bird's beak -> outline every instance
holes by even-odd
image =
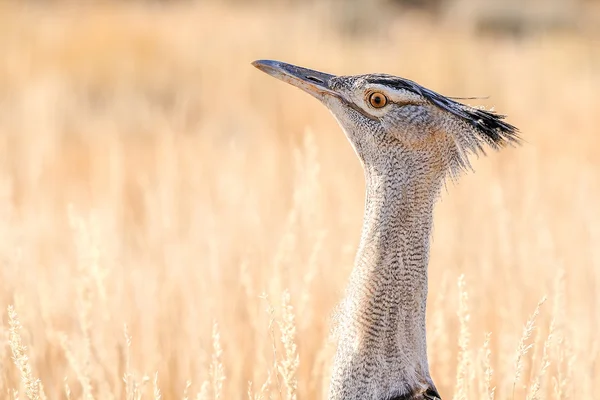
[[[326,94],[339,96],[330,86],[331,79],[336,76],[325,73],[304,68],[281,62],[272,60],[257,60],[251,64],[258,69],[276,78],[295,86],[320,99]]]

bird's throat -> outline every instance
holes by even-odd
[[[338,351],[334,364],[330,399],[383,399],[422,389],[432,384],[429,375],[427,359],[425,321],[427,293],[427,271],[433,207],[441,182],[441,176],[423,174],[423,170],[411,173],[407,170],[370,170],[366,165],[365,170],[367,188],[364,221],[359,248],[340,318]],[[370,397],[377,391],[382,397]]]

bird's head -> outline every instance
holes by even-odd
[[[392,155],[408,158],[425,160],[439,169],[442,174],[458,172],[469,165],[467,156],[471,153],[482,153],[486,144],[495,149],[519,140],[517,128],[503,121],[504,116],[462,104],[423,87],[412,81],[398,77],[384,74],[371,74],[351,76],[337,76],[271,60],[254,61],[254,66],[272,76],[298,87],[320,100],[335,116],[364,165],[385,162]]]

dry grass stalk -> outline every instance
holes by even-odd
[[[292,305],[290,303],[290,295],[288,290],[285,290],[282,295],[282,315],[279,324],[281,335],[281,340],[283,344],[285,352],[285,357],[279,363],[279,372],[282,376],[286,387],[288,400],[296,400],[297,382],[296,372],[299,364],[299,356],[297,352],[297,347],[295,341],[296,330],[295,323],[295,318]]]
[[[34,378],[27,354],[27,348],[23,345],[22,340],[20,335],[21,325],[14,307],[11,304],[8,308],[9,328],[9,344],[12,351],[14,363],[20,372],[22,382],[25,387],[25,394],[29,400],[38,400],[40,397],[39,388],[40,381]]]
[[[5,367],[5,363],[8,359],[7,354],[8,350],[6,345],[9,341],[9,332],[5,328],[1,322],[0,325],[0,340],[2,344],[0,346],[0,394],[5,393],[8,395],[10,391],[9,387],[6,385],[9,379],[8,374],[8,368]]]
[[[137,400],[142,400],[143,396],[144,392],[145,394],[146,387],[150,381],[151,380],[149,376],[145,375],[143,375],[141,381],[142,382],[139,382],[135,381],[134,386],[134,399]]]
[[[280,398],[283,398],[283,392],[281,384],[279,378],[278,369],[278,363],[277,344],[275,336],[275,332],[274,327],[276,319],[275,316],[275,309],[271,304],[267,294],[263,292],[260,297],[262,299],[266,302],[267,306],[266,310],[269,320],[268,325],[269,335],[271,340],[272,356],[272,369],[274,372],[275,379]]]
[[[556,376],[552,377],[552,387],[555,400],[567,399],[572,398],[572,394],[574,354],[568,341],[569,325],[566,319],[565,290],[565,270],[559,269],[555,282],[553,312],[554,316],[553,322],[555,326],[555,337],[554,356],[556,367]]]
[[[154,400],[159,400],[162,398],[158,383],[158,371],[156,371],[154,375],[153,386],[153,392]]]
[[[69,400],[71,399],[71,391],[70,386],[69,386],[67,377],[65,377],[64,380],[64,389],[65,397]]]
[[[71,349],[69,341],[67,337],[64,333],[59,333],[58,337],[65,356],[68,361],[70,367],[74,371],[81,386],[84,394],[84,398],[89,398],[92,392],[91,387],[91,383],[88,375],[85,373],[86,369],[79,361]],[[65,379],[65,385],[68,383]]]
[[[43,385],[41,381],[38,382],[39,386],[39,394],[40,400],[47,400],[47,395],[46,397],[45,391]]]
[[[212,336],[213,350],[210,371],[210,376],[212,385],[212,389],[214,400],[222,399],[223,383],[225,379],[224,367],[222,363],[222,348],[220,342],[220,335],[217,322],[213,322]]]
[[[86,400],[93,400],[94,398],[90,374],[91,366],[92,349],[91,338],[91,328],[90,315],[92,303],[90,298],[91,294],[87,285],[78,285],[78,316],[80,327],[82,331],[82,353],[80,367],[80,374],[82,378],[83,398]]]
[[[318,225],[320,219],[318,203],[314,201],[320,197],[320,187],[319,183],[321,168],[318,155],[318,148],[314,134],[311,129],[306,128],[303,135],[301,148],[294,149],[295,181],[293,197],[294,204],[294,208],[301,211],[301,218],[303,225],[310,224]],[[320,234],[317,230],[316,235]]]
[[[127,324],[124,324],[123,332],[125,340],[125,368],[124,375],[122,379],[125,384],[125,392],[126,400],[133,400],[135,391],[135,384],[133,374],[131,368],[131,347],[132,339],[128,332]]]
[[[311,371],[310,388],[311,392],[320,393],[323,398],[327,397],[328,384],[332,370],[331,367],[331,360],[333,359],[335,351],[335,347],[331,338],[326,337],[319,349],[316,355]]]
[[[541,306],[543,305],[546,300],[545,295],[537,304],[533,314],[530,316],[525,325],[518,345],[515,360],[515,372],[513,384],[513,399],[517,384],[519,383],[523,367],[523,358],[533,346],[535,344],[527,344],[527,343],[535,329],[535,324],[536,320],[539,315]]]
[[[554,398],[559,400],[572,398],[569,388],[571,385],[574,360],[574,356],[570,347],[565,341],[564,337],[560,336],[556,339],[557,345],[557,368],[556,377],[552,378]]]
[[[197,400],[210,400],[211,398],[211,385],[209,381],[204,381],[201,386],[200,390],[197,396]]]
[[[553,336],[555,328],[555,322],[553,319],[550,324],[549,332],[547,337],[544,343],[542,356],[539,371],[536,377],[532,386],[531,385],[526,400],[540,400],[540,395],[539,391],[543,382],[542,381],[545,376],[547,370],[550,365],[550,352],[554,337]]]
[[[303,278],[303,288],[298,309],[298,314],[304,317],[305,324],[302,328],[311,323],[312,319],[311,317],[314,305],[311,302],[312,295],[311,288],[313,282],[318,273],[318,258],[321,252],[326,236],[326,231],[322,230],[317,233],[314,242],[313,248],[310,254],[307,265],[307,271]]]
[[[248,389],[247,394],[248,400],[254,400],[254,398],[255,398],[253,389],[252,385],[252,381],[248,381]]]
[[[492,387],[492,381],[493,369],[491,363],[491,354],[490,345],[491,333],[487,333],[485,337],[482,352],[483,388],[482,387],[483,397],[487,400],[494,400],[495,392],[496,387]]]
[[[259,392],[254,395],[253,400],[270,400],[272,399],[271,390],[271,369],[269,369],[265,381],[261,387]]]
[[[469,392],[470,368],[470,362],[469,345],[470,341],[469,320],[470,318],[468,300],[469,298],[466,289],[465,279],[464,275],[460,275],[458,281],[459,300],[458,313],[458,317],[460,326],[459,335],[459,350],[456,385],[454,400],[467,400]]]
[[[92,216],[89,221],[84,220],[74,211],[74,207],[70,204],[68,208],[68,215],[70,227],[73,231],[74,239],[76,245],[78,258],[77,269],[78,273],[77,296],[77,311],[78,321],[82,336],[82,351],[77,359],[78,377],[83,389],[83,399],[88,400],[94,400],[91,374],[91,368],[93,350],[91,335],[92,331],[91,314],[93,306],[93,280],[97,285],[99,293],[105,293],[102,279],[98,278],[100,269],[100,249],[98,245],[97,223]],[[63,348],[68,343],[64,342]]]
[[[186,383],[186,385],[183,392],[183,400],[189,400],[189,389],[190,389],[192,384],[191,380],[187,380]]]

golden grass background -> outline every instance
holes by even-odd
[[[477,173],[464,176],[458,185],[450,185],[437,206],[431,256],[428,340],[432,375],[444,399],[490,399],[489,389],[495,387],[495,399],[593,399],[600,383],[600,143],[599,134],[600,48],[597,37],[564,33],[539,35],[521,40],[483,37],[421,19],[391,21],[357,37],[340,33],[323,7],[216,4],[44,6],[0,4],[0,333],[0,398],[105,399],[163,398],[246,399],[250,380],[254,399],[321,399],[326,391],[333,345],[328,336],[332,312],[343,293],[359,236],[364,190],[361,167],[332,117],[316,100],[253,69],[249,62],[259,58],[274,58],[338,74],[384,71],[408,78],[449,96],[492,96],[489,100],[468,101],[497,109],[522,130],[525,145],[472,161]],[[530,317],[543,296],[548,296],[534,320]]]

